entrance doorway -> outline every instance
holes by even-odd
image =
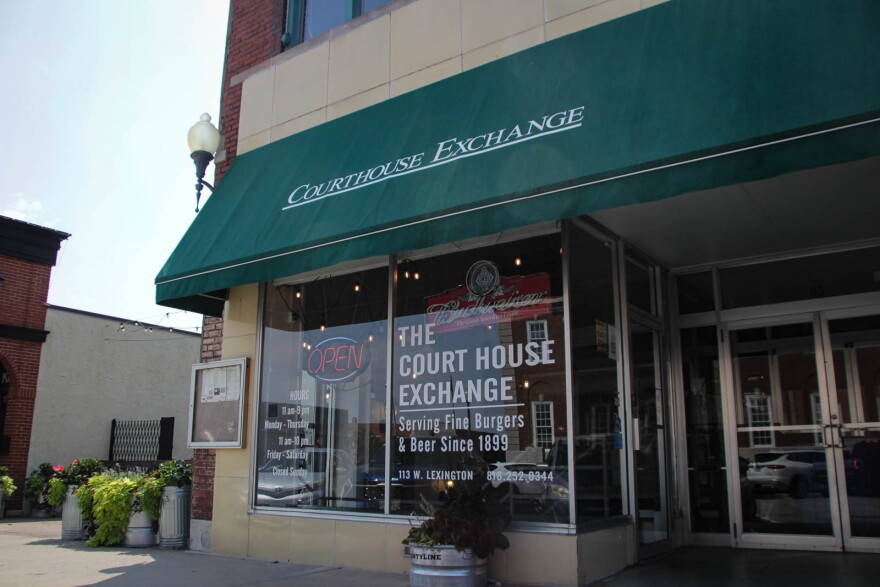
[[[638,556],[642,560],[656,556],[672,548],[670,529],[668,483],[666,405],[660,326],[642,317],[631,319],[629,331],[631,354],[633,419],[634,477],[636,531],[638,538]]]
[[[880,313],[866,314],[853,311],[825,311],[766,321],[727,323],[729,422],[734,466],[742,482],[731,488],[736,499],[735,532],[736,545],[880,551]]]

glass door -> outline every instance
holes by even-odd
[[[829,430],[835,462],[836,477],[827,467],[817,467],[816,474],[821,493],[838,501],[841,515],[843,545],[846,550],[880,551],[880,315],[843,317],[830,313],[823,323],[824,347],[831,349],[833,369],[828,372],[828,387],[832,391],[833,407]]]
[[[636,529],[639,540],[639,558],[644,559],[658,554],[671,547],[669,524],[667,481],[667,430],[665,414],[665,387],[663,381],[661,339],[659,325],[648,326],[649,320],[640,321],[632,319],[630,325],[630,337],[631,359],[635,479]]]
[[[824,364],[817,352],[815,329],[818,319],[808,315],[803,322],[764,324],[729,330],[729,350],[733,397],[730,418],[735,419],[733,436],[735,468],[739,471],[740,484],[732,488],[739,501],[734,532],[738,544],[801,547],[839,547],[839,512],[821,479],[820,470],[833,475],[834,461]]]

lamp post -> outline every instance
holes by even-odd
[[[210,114],[204,113],[200,116],[200,120],[189,129],[187,137],[189,148],[191,152],[191,157],[195,163],[197,180],[195,185],[196,191],[196,205],[195,212],[199,211],[198,205],[202,188],[206,185],[213,193],[214,187],[203,179],[208,163],[212,161],[220,143],[220,132],[211,122]]]

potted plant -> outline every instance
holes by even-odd
[[[170,460],[160,464],[158,471],[158,481],[162,489],[161,506],[159,520],[159,540],[160,548],[169,549],[186,548],[188,544],[190,517],[190,501],[193,470],[192,465],[182,460]]]
[[[30,505],[33,517],[48,517],[55,511],[55,507],[48,503],[47,498],[49,487],[49,482],[55,475],[55,468],[49,463],[42,463],[30,473],[25,483],[25,495]],[[56,466],[63,469],[63,465]]]
[[[152,526],[159,514],[158,507],[161,488],[155,474],[108,472],[90,478],[87,483],[76,489],[75,494],[84,516],[90,537],[86,543],[90,546],[111,546],[121,544],[132,547],[152,546],[156,541]]]
[[[5,513],[5,496],[10,495],[17,489],[13,482],[12,478],[9,474],[9,469],[5,466],[0,466],[0,518],[4,517]]]
[[[503,533],[509,520],[497,490],[486,479],[485,464],[481,464],[473,469],[475,479],[461,482],[447,491],[443,502],[438,505],[432,504],[423,498],[422,510],[428,517],[411,528],[403,543],[408,546],[411,561],[410,584],[415,586],[448,585],[485,585],[487,578],[487,558],[497,549],[509,548],[509,541]]]
[[[84,526],[84,519],[80,505],[74,494],[77,488],[85,483],[91,478],[103,470],[104,466],[102,461],[95,459],[75,459],[67,468],[60,465],[53,467],[54,475],[49,481],[46,496],[46,502],[52,506],[62,505],[62,540],[80,540],[85,537]]]

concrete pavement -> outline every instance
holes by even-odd
[[[185,551],[169,551],[156,548],[139,549],[119,548],[90,548],[80,541],[61,541],[61,520],[14,519],[0,519],[0,584],[4,587],[66,587],[93,585],[129,587],[188,586],[237,587],[250,586],[269,587],[292,586],[340,587],[345,586],[374,587],[392,587],[409,585],[409,575],[372,572],[355,569],[293,564],[223,556]]]
[[[317,586],[324,587],[402,587],[410,584],[408,575],[365,571],[356,569],[283,563],[184,551],[166,551],[158,549],[90,548],[82,542],[60,540],[61,520],[14,519],[0,519],[0,587],[68,587],[90,585],[137,587],[178,586],[245,587]],[[874,587],[880,582],[880,554],[690,547],[628,569],[597,583],[593,587]]]

